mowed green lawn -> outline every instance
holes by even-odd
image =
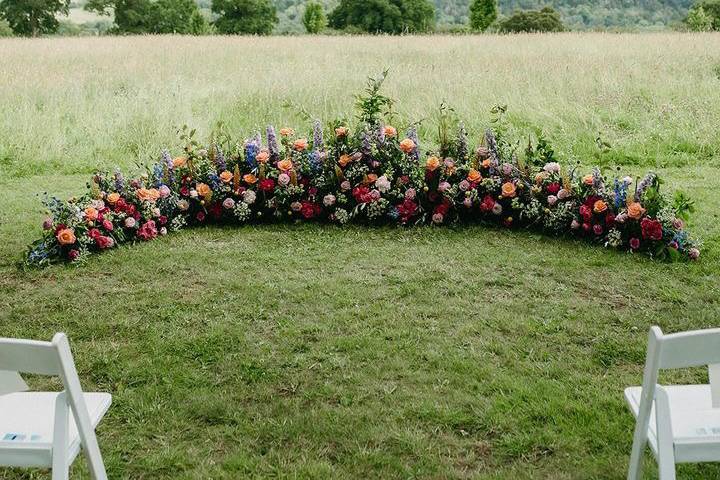
[[[85,389],[111,392],[115,402],[99,429],[100,443],[111,478],[481,478],[614,479],[624,477],[634,425],[622,399],[623,387],[640,383],[648,326],[658,323],[666,332],[719,325],[720,180],[720,35],[567,35],[508,37],[296,38],[133,38],[0,40],[0,237],[0,336],[50,339],[56,331],[68,332]],[[38,235],[43,212],[36,194],[46,191],[65,197],[81,192],[94,166],[131,168],[174,142],[174,126],[189,123],[206,136],[219,120],[241,136],[270,121],[299,128],[308,123],[283,104],[291,100],[322,120],[351,112],[351,93],[386,65],[392,69],[386,91],[400,100],[398,126],[410,118],[428,117],[422,132],[429,141],[435,128],[431,114],[443,99],[457,109],[476,138],[489,121],[492,103],[508,103],[510,123],[518,132],[539,124],[564,159],[640,173],[654,167],[666,180],[668,189],[682,188],[698,202],[690,229],[706,243],[699,262],[668,264],[566,240],[491,228],[341,228],[311,225],[197,229],[96,256],[84,267],[60,266],[27,273],[16,268],[25,246]],[[679,478],[704,479],[720,476],[720,467],[680,466]],[[698,369],[663,376],[663,382],[707,382],[707,373]],[[47,478],[46,472],[0,471],[0,478]],[[32,387],[57,387],[57,383],[31,377]],[[86,479],[88,469],[78,460],[72,473]],[[658,476],[647,454],[649,479]]]

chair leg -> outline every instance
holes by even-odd
[[[646,441],[645,437],[637,433],[636,431],[634,439],[627,477],[627,480],[640,480],[642,477],[642,468],[644,448]]]
[[[58,394],[55,404],[55,412],[53,438],[52,461],[52,480],[69,480],[68,447],[69,411],[66,394],[64,391]]]
[[[662,480],[676,480],[676,473],[674,459],[664,460],[658,459],[659,479]]]

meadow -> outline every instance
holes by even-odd
[[[720,34],[568,34],[555,35],[412,37],[124,37],[0,40],[0,324],[0,335],[49,339],[56,330],[68,333],[85,388],[111,392],[115,401],[98,434],[111,478],[477,478],[622,479],[630,450],[633,423],[622,398],[623,387],[640,383],[648,326],[656,324],[669,331],[716,326],[720,315],[719,290]],[[664,176],[666,189],[683,189],[697,202],[690,230],[705,241],[701,259],[693,263],[665,263],[560,239],[488,228],[342,228],[309,225],[194,229],[152,242],[98,255],[83,267],[58,266],[35,272],[17,269],[26,245],[37,237],[44,214],[37,194],[45,191],[65,197],[80,193],[95,168],[130,170],[156,157],[162,147],[178,148],[177,128],[187,123],[204,139],[220,124],[240,139],[269,124],[311,130],[310,120],[352,116],[353,93],[383,68],[391,68],[384,92],[396,99],[397,127],[422,118],[420,137],[432,145],[441,101],[454,108],[475,141],[489,124],[493,105],[507,105],[510,130],[519,135],[542,131],[562,160],[641,174],[650,168]],[[720,477],[720,467],[680,466],[679,479]],[[663,376],[664,381],[707,382],[707,372],[695,370]],[[45,478],[43,473],[0,470],[0,478]],[[52,387],[58,384],[32,377],[33,387]],[[86,478],[85,465],[77,461],[72,473]],[[648,479],[657,472],[648,453]]]

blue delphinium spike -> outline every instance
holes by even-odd
[[[256,157],[259,150],[259,146],[257,142],[257,138],[253,138],[245,143],[245,160],[247,165],[251,170],[257,167]]]
[[[153,182],[155,187],[158,187],[163,184],[164,178],[164,174],[165,168],[163,163],[158,162],[153,165]]]
[[[274,127],[270,125],[266,130],[268,144],[269,158],[271,162],[277,162],[280,158],[279,147]]]
[[[324,144],[322,126],[319,120],[314,121],[313,134],[313,146],[314,150],[319,151],[324,150]]]

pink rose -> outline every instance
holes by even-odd
[[[113,231],[113,229],[114,227],[112,222],[108,220],[103,220],[102,224],[104,229],[108,231]]]
[[[571,229],[576,230],[580,228],[580,224],[577,220],[573,219],[571,223]]]
[[[446,191],[450,188],[450,184],[448,182],[444,181],[439,184],[438,189],[440,192],[444,192]]]
[[[48,230],[52,229],[53,223],[52,219],[50,218],[46,218],[43,222],[43,229]]]
[[[468,208],[471,208],[472,206],[472,200],[470,197],[466,197],[463,202],[464,206]]]
[[[114,241],[111,237],[105,236],[98,236],[95,240],[96,243],[100,249],[104,249],[113,247],[114,245]]]
[[[159,193],[161,198],[167,198],[171,193],[170,189],[166,185],[162,185],[159,189]]]
[[[340,186],[343,191],[347,191],[351,189],[351,185],[349,181],[348,180],[344,180],[341,184]]]
[[[302,208],[302,204],[299,202],[292,202],[290,206],[291,210],[295,212],[299,212]]]
[[[593,231],[596,235],[600,235],[603,233],[603,229],[602,225],[598,224],[595,224],[593,227]]]
[[[467,191],[470,187],[470,183],[466,180],[462,180],[459,184],[459,187],[461,191]]]
[[[68,253],[68,259],[71,261],[75,261],[80,256],[80,252],[79,251],[75,249],[71,249]]]
[[[565,189],[561,189],[557,192],[557,196],[559,200],[563,200],[569,197],[570,193],[566,190]]]
[[[492,208],[492,210],[493,214],[498,215],[499,215],[502,213],[503,209],[501,204],[496,202]]]
[[[629,240],[629,245],[631,249],[636,250],[640,247],[640,241],[638,238],[634,237]]]
[[[235,203],[234,199],[230,198],[226,198],[223,202],[222,204],[224,208],[229,210],[230,209],[234,208],[235,204]]]
[[[370,193],[370,195],[373,200],[377,200],[381,198],[381,194],[380,191],[373,189]]]
[[[281,173],[278,178],[278,182],[282,185],[285,186],[289,184],[290,180],[290,176],[285,173]]]
[[[334,205],[336,201],[336,197],[331,194],[327,194],[323,199],[323,204],[327,207]]]
[[[444,218],[444,216],[440,213],[434,213],[432,217],[432,221],[437,224],[441,224],[443,222]]]
[[[162,227],[159,232],[161,236],[162,234],[163,236],[167,234],[167,229],[166,227]]]
[[[684,228],[684,224],[683,220],[679,218],[675,218],[673,221],[673,227],[677,229],[677,230],[681,230]]]
[[[550,206],[554,206],[557,203],[558,199],[559,198],[554,195],[549,195],[547,198],[547,202]]]
[[[688,253],[690,259],[695,260],[699,259],[700,253],[699,249],[695,248],[691,248]]]
[[[406,190],[405,195],[404,195],[406,199],[411,200],[413,200],[416,196],[416,192],[414,188],[410,188]]]
[[[136,220],[132,217],[127,217],[124,222],[125,227],[128,228],[134,228],[136,224]]]

